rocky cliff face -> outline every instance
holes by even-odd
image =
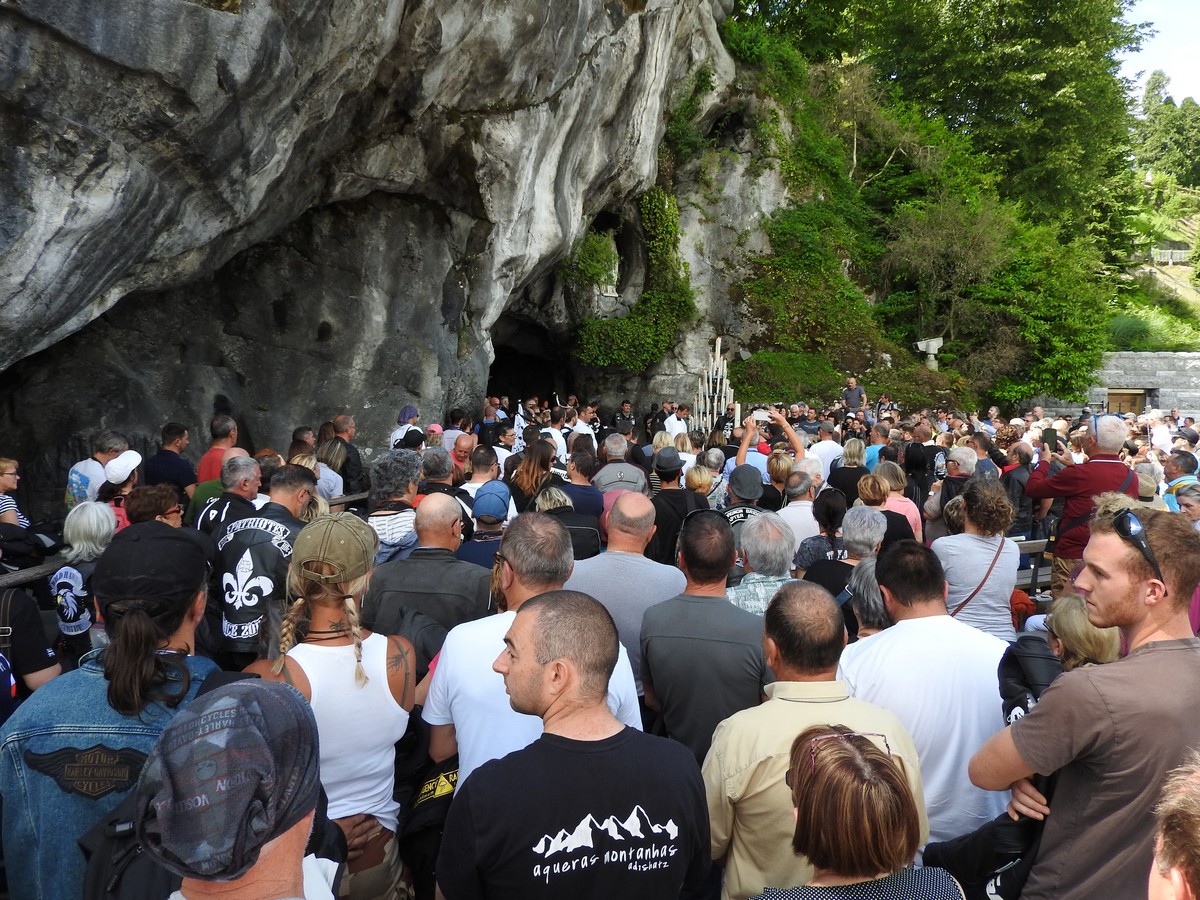
[[[653,182],[667,111],[690,72],[703,63],[716,72],[712,106],[724,98],[734,74],[715,29],[730,0],[540,3],[467,0],[245,0],[234,14],[180,1],[10,0],[0,10],[0,363],[1,453],[22,458],[34,511],[50,511],[67,466],[86,454],[85,439],[100,426],[121,429],[149,450],[163,421],[184,421],[202,445],[213,408],[232,410],[255,445],[283,447],[292,427],[348,411],[358,415],[362,443],[380,445],[401,404],[415,398],[428,416],[458,402],[473,405],[486,386],[494,339],[529,355],[558,353],[579,312],[565,307],[552,270],[596,215],[620,215]],[[688,391],[695,364],[730,311],[724,307],[689,333],[659,371],[609,388]],[[695,214],[690,248],[693,270],[718,286],[701,297],[702,311],[727,302],[702,246],[718,239],[712,209]],[[720,215],[747,215],[753,195]],[[639,288],[633,259],[625,295]]]

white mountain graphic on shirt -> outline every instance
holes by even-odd
[[[545,834],[531,849],[547,858],[558,852],[569,852],[583,847],[594,848],[597,832],[607,835],[611,840],[623,842],[631,838],[647,839],[651,836],[665,834],[671,841],[675,840],[679,832],[678,826],[670,818],[663,824],[655,824],[642,807],[637,804],[628,816],[622,819],[612,814],[601,821],[591,814],[586,815],[572,830],[561,829],[556,835]]]

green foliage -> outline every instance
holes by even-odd
[[[1050,222],[1077,236],[1110,219],[1092,215],[1109,178],[1122,178],[1128,146],[1129,111],[1118,69],[1118,56],[1139,44],[1139,30],[1123,19],[1127,0],[1061,0],[1055,3],[985,0],[968,4],[950,4],[937,0],[883,0],[860,8],[861,53],[903,97],[967,136],[1000,175],[1001,196],[1019,202],[1033,221]]]
[[[1064,245],[1050,226],[1023,226],[1014,235],[1011,260],[986,284],[971,290],[972,297],[991,308],[1005,310],[1010,317],[1020,352],[1014,364],[987,389],[998,400],[1016,403],[1042,394],[1069,400],[1082,400],[1088,387],[1093,384],[1107,344],[1109,310],[1115,295],[1107,282],[1094,277],[1100,261],[1093,245],[1081,238]],[[1004,340],[999,334],[990,346],[1004,348]]]
[[[797,3],[792,0],[736,0],[729,21],[755,24],[775,34],[788,36],[807,60],[818,61],[836,58],[849,50],[851,46],[847,0],[807,0],[803,3]]]
[[[916,317],[905,316],[911,327],[910,339],[941,333],[953,341],[972,311],[963,309],[963,302],[971,286],[986,282],[1005,261],[1008,253],[1007,242],[1015,221],[1014,211],[990,197],[981,197],[977,202],[967,202],[958,197],[942,195],[900,207],[891,221],[892,237],[888,245],[887,265],[897,281],[915,285]]]
[[[585,365],[622,368],[632,372],[641,372],[661,361],[676,343],[678,327],[694,320],[696,309],[691,290],[685,287],[671,292],[646,291],[630,312],[622,318],[609,320],[586,319],[577,332],[576,356]]]
[[[1109,341],[1112,350],[1153,351],[1193,351],[1200,343],[1200,315],[1194,307],[1176,293],[1162,285],[1148,273],[1138,278],[1123,284],[1115,303],[1116,312],[1109,326]]]
[[[756,261],[754,277],[738,286],[749,314],[764,324],[772,347],[784,351],[806,353],[825,351],[833,358],[850,362],[849,357],[868,352],[879,336],[860,288],[848,279],[842,263],[843,256],[852,259],[862,252],[862,242],[847,217],[834,203],[813,202],[778,211],[765,226],[772,252]]]
[[[589,230],[576,241],[569,256],[560,263],[558,269],[560,276],[569,287],[575,290],[584,290],[610,284],[619,264],[619,255],[616,250],[611,232],[601,233]]]
[[[686,273],[679,256],[679,211],[677,199],[663,186],[654,186],[639,199],[639,210],[649,263],[648,283],[650,287],[659,289],[670,286],[681,279],[686,280]]]
[[[813,403],[828,403],[839,396],[845,379],[834,370],[825,356],[811,353],[761,351],[744,360],[735,360],[729,367],[730,383],[737,397],[744,403],[777,402],[802,397]]]
[[[1137,123],[1135,150],[1137,162],[1144,169],[1177,179],[1180,184],[1192,187],[1200,187],[1200,105],[1190,96],[1177,105],[1167,91],[1169,79],[1161,70],[1157,70],[1149,77],[1142,103],[1142,119]]]
[[[677,342],[678,328],[694,320],[697,312],[686,266],[679,257],[679,213],[677,201],[671,193],[661,186],[655,186],[640,199],[639,208],[649,263],[645,290],[628,314],[618,319],[585,319],[577,332],[576,356],[584,365],[621,368],[633,372],[641,372],[660,362]]]
[[[696,157],[711,146],[712,142],[699,129],[697,119],[700,112],[704,96],[712,91],[714,84],[712,68],[702,65],[692,77],[689,88],[673,110],[668,121],[665,136],[665,143],[678,162]]]
[[[1138,31],[1121,20],[1125,0],[1066,0],[1056,5],[990,0],[968,5],[931,0],[888,0],[858,8],[833,0],[813,5],[774,0],[737,0],[721,36],[761,101],[751,125],[761,156],[779,169],[794,207],[777,212],[765,226],[771,249],[735,291],[762,326],[756,356],[738,369],[742,385],[774,399],[789,380],[819,391],[819,381],[799,381],[813,356],[834,370],[870,373],[865,382],[916,402],[965,402],[988,395],[1013,402],[1041,394],[1081,397],[1108,346],[1116,267],[1128,259],[1140,237],[1131,224],[1140,193],[1127,159],[1129,119],[1115,60],[1118,52],[1137,43]],[[912,339],[943,335],[940,373],[930,373],[911,356]],[[846,41],[851,53],[823,54],[821,41]],[[880,353],[891,354],[894,367],[878,367]],[[876,299],[868,307],[864,292],[869,284]],[[824,17],[825,27],[812,28],[813,17]]]
[[[1118,351],[1128,351],[1144,349],[1151,340],[1152,336],[1151,326],[1145,319],[1139,316],[1126,314],[1117,314],[1109,321],[1109,340],[1111,348]]]

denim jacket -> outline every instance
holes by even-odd
[[[3,845],[11,895],[22,900],[58,900],[82,896],[85,861],[76,841],[105,814],[114,809],[135,785],[147,753],[178,710],[195,696],[203,679],[217,666],[203,656],[186,658],[193,680],[184,702],[173,709],[155,701],[137,717],[122,716],[107,702],[107,682],[100,659],[103,649],[85,655],[78,670],[59,676],[37,689],[0,730],[0,792],[3,796]]]

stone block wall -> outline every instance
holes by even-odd
[[[1098,375],[1100,383],[1088,390],[1087,405],[1097,409],[1108,404],[1109,392],[1126,391],[1145,391],[1146,406],[1167,410],[1177,407],[1182,415],[1200,416],[1200,352],[1117,352],[1106,354],[1104,364]],[[1073,404],[1047,397],[1041,404],[1048,412],[1078,414],[1082,404]]]

